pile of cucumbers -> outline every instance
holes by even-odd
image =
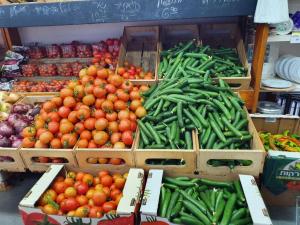
[[[238,180],[231,182],[220,182],[207,179],[199,179],[197,178],[191,179],[187,177],[178,177],[176,178],[164,177],[164,182],[161,188],[158,215],[167,219],[175,224],[196,225],[247,225],[253,224],[243,191],[240,183]]]
[[[243,102],[230,88],[223,80],[215,82],[207,76],[195,78],[184,77],[171,80],[165,80],[151,87],[144,95],[145,99],[144,106],[148,113],[143,119],[138,122],[140,133],[140,137],[139,148],[156,149],[193,149],[191,130],[198,130],[200,146],[203,149],[249,149],[252,136],[248,130],[248,121],[246,113],[243,109]]]
[[[184,44],[180,43],[173,48],[160,52],[161,60],[159,65],[158,74],[159,79],[171,79],[181,77],[204,77],[207,73],[211,77],[243,77],[247,75],[247,70],[241,65],[239,57],[236,50],[237,49],[227,48],[212,49],[208,46],[203,46],[195,40],[191,40],[190,42]]]

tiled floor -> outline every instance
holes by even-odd
[[[13,178],[13,186],[11,190],[4,192],[0,192],[0,225],[22,225],[21,219],[18,213],[18,204],[20,201],[30,189],[40,176],[40,174],[34,174],[29,173],[25,174],[19,174]],[[296,215],[295,208],[291,207],[268,207],[268,209],[274,225],[296,225],[295,219]]]

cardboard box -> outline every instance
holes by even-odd
[[[176,225],[164,218],[157,216],[157,212],[159,203],[159,196],[163,175],[163,170],[150,170],[149,173],[145,189],[141,207],[140,211],[141,215],[141,225],[146,225],[150,221],[158,221],[165,222],[160,224],[165,224]],[[253,225],[271,225],[272,223],[260,193],[253,176],[245,175],[239,175],[239,177],[246,199],[253,223]]]
[[[30,221],[42,221],[45,219],[53,224],[62,225],[71,224],[67,221],[71,221],[74,220],[78,222],[75,224],[101,225],[100,221],[103,221],[103,224],[119,224],[134,225],[136,221],[137,214],[140,203],[140,198],[144,180],[144,171],[141,169],[130,169],[129,172],[128,177],[123,190],[123,196],[120,201],[116,211],[118,213],[114,216],[106,215],[101,218],[86,218],[68,217],[65,215],[60,216],[58,215],[45,215],[36,205],[38,200],[51,184],[54,179],[59,175],[66,175],[67,170],[69,169],[62,165],[53,165],[49,167],[49,168],[38,181],[31,189],[21,201],[19,204],[19,208],[24,224],[31,224]],[[98,171],[85,171],[90,173],[94,172],[94,176]],[[72,171],[79,171],[77,169],[72,168]]]

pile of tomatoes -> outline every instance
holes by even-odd
[[[14,82],[12,92],[57,92],[61,90],[69,81],[63,80],[53,80],[49,82],[41,81],[16,81]]]
[[[154,79],[154,77],[153,73],[149,71],[147,72],[144,71],[142,67],[138,67],[133,65],[131,65],[127,62],[125,62],[123,67],[118,67],[117,70],[117,74],[118,74],[124,78],[127,79],[142,79],[149,80]]]
[[[100,171],[97,176],[93,176],[92,174],[80,172],[77,173],[73,172],[68,172],[66,178],[60,176],[55,179],[50,188],[43,194],[38,203],[38,206],[44,213],[52,215],[66,215],[72,217],[80,217],[101,218],[106,213],[115,214],[117,207],[122,196],[122,192],[128,175],[127,173],[123,175],[119,174],[110,175],[109,171]]]
[[[74,147],[77,142],[78,148],[109,148],[124,149],[132,146],[137,125],[137,118],[141,118],[146,115],[146,111],[142,105],[142,98],[140,93],[148,90],[148,86],[134,87],[132,83],[124,79],[110,70],[92,65],[87,68],[81,70],[79,74],[79,80],[70,81],[67,86],[61,90],[59,95],[44,103],[40,112],[36,117],[33,125],[23,130],[23,148],[49,148],[56,149],[65,148],[69,149]]]

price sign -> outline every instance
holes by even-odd
[[[296,32],[292,32],[291,39],[290,38],[290,43],[297,44],[295,43],[300,43],[300,32],[298,31]]]

